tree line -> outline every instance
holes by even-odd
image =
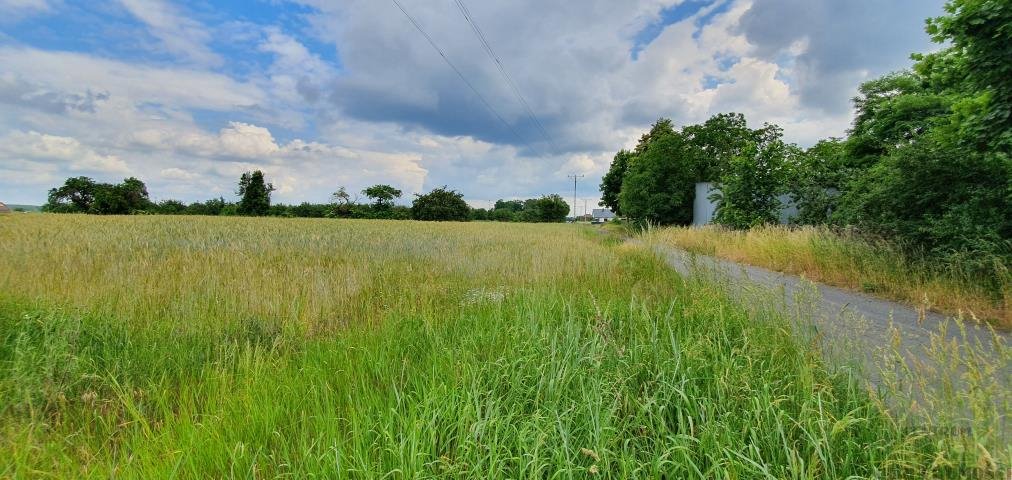
[[[187,204],[177,200],[151,201],[145,183],[131,176],[118,184],[101,183],[84,176],[68,178],[62,186],[50,190],[43,211],[57,213],[81,213],[107,215],[144,214],[299,217],[314,218],[342,218],[453,221],[483,220],[529,222],[563,222],[570,207],[559,195],[546,195],[536,199],[518,200],[498,200],[492,209],[471,208],[463,198],[463,194],[445,187],[436,188],[425,194],[416,194],[410,206],[397,205],[396,200],[402,197],[403,191],[389,185],[379,184],[366,188],[361,192],[370,201],[362,203],[342,186],[332,195],[329,203],[303,203],[296,205],[275,204],[270,201],[275,188],[265,177],[262,171],[257,170],[241,174],[236,192],[239,201],[228,201],[222,197]]]
[[[799,209],[791,223],[803,225],[826,225],[893,240],[918,256],[936,261],[956,260],[992,272],[1012,261],[1012,27],[1012,3],[998,0],[950,0],[944,16],[927,20],[927,33],[947,47],[934,53],[912,55],[912,67],[863,83],[853,101],[856,116],[846,138],[828,138],[805,150],[783,140],[782,129],[772,124],[749,130],[743,114],[718,114],[702,124],[675,129],[670,120],[659,119],[631,151],[619,150],[601,184],[602,204],[638,223],[690,224],[695,182],[705,181],[718,183],[716,223],[738,230],[777,222],[781,205],[777,196],[788,195]]]

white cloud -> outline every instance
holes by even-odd
[[[174,6],[164,0],[118,0],[132,15],[146,24],[151,35],[159,39],[164,50],[196,64],[217,66],[223,63],[222,58],[211,50],[207,45],[211,38],[210,34],[202,24],[185,16]]]
[[[90,172],[106,174],[124,174],[130,172],[128,165],[117,156],[100,154],[73,138],[44,134],[32,131],[28,132],[14,131],[0,138],[0,159],[4,159],[4,164],[27,161],[35,163],[51,163],[67,167],[70,171],[81,172]]]
[[[199,175],[183,169],[175,167],[171,167],[160,170],[161,177],[168,180],[189,181],[198,180]]]
[[[253,107],[267,101],[267,95],[257,86],[235,80],[225,75],[195,69],[181,68],[154,67],[95,57],[85,54],[13,47],[0,47],[0,73],[16,73],[19,77],[52,89],[68,92],[78,92],[88,89],[99,92],[108,92],[111,100],[125,100],[133,103],[160,104],[175,108],[196,108],[216,110],[233,110]]]

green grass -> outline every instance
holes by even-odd
[[[0,241],[6,252],[0,275],[0,477],[245,478],[533,478],[1002,478],[1009,465],[1009,448],[984,432],[926,429],[893,415],[844,370],[830,368],[793,333],[790,323],[771,311],[745,308],[731,301],[720,285],[694,279],[685,282],[644,249],[604,242],[590,229],[564,225],[471,224],[365,221],[144,217],[105,218],[41,215],[0,219]]]

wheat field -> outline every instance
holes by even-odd
[[[0,478],[1002,478],[1009,466],[1010,448],[985,427],[967,430],[924,427],[895,416],[849,370],[833,368],[776,311],[749,309],[732,301],[719,284],[678,276],[644,248],[608,240],[590,228],[571,225],[144,216],[120,217],[36,214],[0,217]]]

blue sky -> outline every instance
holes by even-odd
[[[341,185],[355,192],[375,183],[389,183],[412,193],[447,184],[477,206],[499,199],[571,192],[566,174],[586,174],[579,196],[596,204],[598,182],[616,150],[629,146],[662,115],[682,124],[699,122],[718,112],[744,112],[751,123],[775,122],[783,126],[789,139],[803,145],[843,134],[851,118],[849,101],[861,81],[907,66],[909,53],[936,48],[922,31],[925,17],[941,14],[941,0],[706,0],[468,1],[464,2],[535,115],[531,117],[488,57],[452,1],[400,0],[404,6],[507,125],[491,114],[393,4],[383,0],[237,0],[217,1],[121,0],[105,2],[62,0],[0,0],[0,109],[0,202],[42,204],[47,190],[69,176],[84,175],[111,182],[133,175],[147,182],[154,199],[199,200],[218,195],[231,196],[236,177],[247,169],[260,168],[279,186],[277,201],[323,201]]]

